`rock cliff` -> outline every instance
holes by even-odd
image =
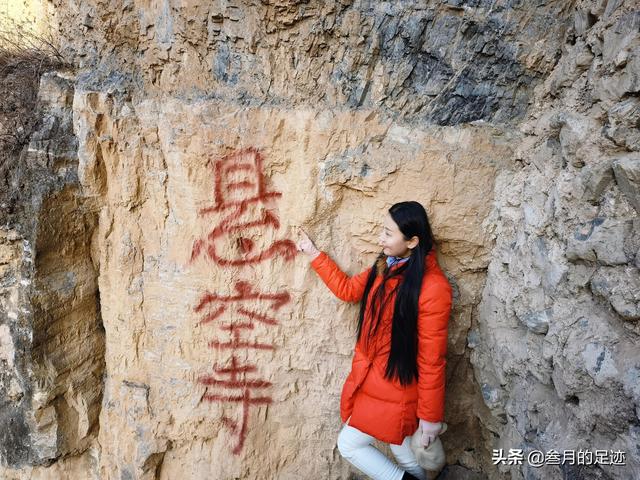
[[[293,227],[303,225],[318,245],[351,275],[369,266],[378,252],[377,237],[385,210],[396,201],[416,199],[426,207],[437,242],[439,261],[455,290],[448,349],[444,479],[626,479],[640,476],[640,274],[640,11],[632,1],[521,2],[517,1],[337,2],[71,1],[49,0],[47,6],[62,51],[74,68],[50,72],[40,79],[41,120],[27,147],[5,169],[0,240],[0,471],[6,478],[197,479],[363,478],[336,451],[340,389],[352,360],[357,306],[335,300],[294,247]],[[601,456],[571,463],[562,452],[584,450]],[[547,454],[547,464],[535,467],[526,456],[535,449]],[[501,448],[510,463],[494,458]]]

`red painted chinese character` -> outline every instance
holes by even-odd
[[[270,207],[271,201],[281,196],[280,192],[268,191],[262,168],[263,155],[256,148],[246,148],[233,153],[214,162],[214,205],[200,210],[200,216],[215,213],[223,213],[223,218],[208,234],[205,239],[198,239],[193,245],[190,263],[204,253],[213,261],[222,266],[233,266],[257,263],[278,255],[284,257],[286,261],[292,260],[297,254],[295,244],[292,240],[277,240],[267,247],[260,248],[252,238],[262,238],[265,230],[270,228],[276,230],[280,227],[279,219]],[[221,251],[230,252],[224,255]],[[226,249],[221,247],[226,243]]]
[[[246,437],[250,405],[263,405],[272,403],[271,397],[265,396],[254,396],[253,391],[270,387],[273,383],[260,379],[247,379],[245,373],[256,372],[256,365],[239,365],[236,357],[232,356],[230,367],[221,368],[215,367],[215,372],[223,376],[229,376],[226,380],[219,379],[213,376],[201,376],[198,382],[208,387],[203,399],[212,402],[225,402],[240,403],[242,407],[242,417],[241,424],[225,416],[222,417],[222,421],[233,433],[238,435],[238,442],[232,450],[235,455],[239,454],[243,447]],[[228,395],[208,392],[210,387],[238,389],[240,393],[233,395]],[[244,374],[242,378],[238,374]]]
[[[199,324],[208,324],[218,319],[229,310],[243,318],[239,323],[218,324],[220,329],[229,331],[233,338],[230,342],[209,341],[210,348],[232,349],[231,367],[214,369],[217,374],[228,375],[229,379],[222,379],[211,376],[201,376],[198,382],[207,386],[207,391],[203,398],[208,401],[223,401],[241,403],[243,408],[241,425],[224,416],[222,420],[234,434],[238,434],[239,440],[233,451],[234,455],[240,452],[245,440],[249,409],[251,405],[272,403],[270,397],[254,395],[255,390],[269,387],[272,383],[259,379],[242,378],[238,375],[256,371],[256,365],[238,365],[235,352],[240,349],[274,350],[274,345],[241,339],[241,330],[253,330],[257,321],[269,326],[277,325],[278,321],[273,317],[246,307],[245,303],[268,302],[270,310],[277,311],[291,300],[288,292],[264,293],[254,289],[250,283],[245,281],[237,281],[231,295],[220,295],[210,292],[204,293],[194,311],[204,314]],[[210,392],[209,387],[240,389],[239,393],[232,395]]]
[[[241,302],[251,300],[270,300],[272,310],[276,311],[291,300],[287,291],[274,294],[267,294],[254,291],[249,283],[244,281],[238,281],[235,285],[236,295],[222,296],[212,293],[207,293],[203,295],[199,303],[194,309],[197,313],[208,307],[214,306],[213,311],[205,314],[199,324],[206,324],[212,322],[228,310],[230,303]],[[273,345],[263,343],[243,341],[240,337],[240,331],[244,329],[253,330],[255,325],[254,320],[267,325],[278,325],[277,319],[256,311],[247,309],[243,306],[234,306],[235,312],[249,321],[242,323],[233,323],[220,325],[221,330],[227,330],[233,335],[233,340],[229,342],[220,342],[216,340],[210,342],[209,346],[213,348],[225,348],[234,349],[243,347],[266,350],[274,350]]]

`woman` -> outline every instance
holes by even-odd
[[[351,277],[347,276],[326,253],[317,249],[305,232],[301,231],[297,248],[310,258],[312,267],[332,292],[343,301],[360,302],[356,345],[351,370],[343,386],[340,407],[341,419],[345,423],[336,442],[343,457],[372,478],[381,480],[426,479],[425,472],[417,463],[410,446],[411,436],[419,427],[423,445],[428,446],[440,433],[444,416],[445,376],[448,324],[452,300],[451,286],[437,263],[433,237],[425,209],[417,201],[395,203],[385,216],[379,242],[383,249],[371,268]],[[388,443],[400,466],[390,460],[371,444],[374,439]]]

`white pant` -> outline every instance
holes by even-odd
[[[388,444],[400,467],[389,459],[371,444],[375,438],[349,425],[347,420],[338,436],[337,445],[342,456],[357,468],[375,480],[401,480],[405,470],[421,480],[426,480],[426,472],[419,465],[410,447],[411,436],[407,436],[401,445]]]

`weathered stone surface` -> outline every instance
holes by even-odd
[[[607,265],[624,265],[631,261],[624,249],[625,239],[631,236],[634,225],[633,219],[618,220],[601,217],[597,217],[589,222],[579,225],[575,230],[567,245],[566,255],[569,260],[584,260],[601,263]]]
[[[640,276],[638,269],[638,215],[634,203],[634,160],[637,149],[634,98],[627,96],[635,91],[635,46],[640,38],[636,26],[638,13],[629,2],[583,3],[572,34],[574,38],[555,69],[538,89],[529,118],[519,126],[527,136],[515,152],[520,168],[501,173],[504,190],[496,190],[494,208],[486,222],[495,235],[496,242],[479,311],[479,319],[470,341],[476,377],[486,393],[484,398],[495,422],[485,422],[501,438],[493,444],[501,447],[560,451],[574,448],[620,450],[626,453],[625,465],[547,465],[543,468],[524,467],[516,474],[511,467],[500,465],[499,469],[515,478],[636,478],[640,473],[640,455],[637,444],[640,409],[636,389],[639,333],[636,322]]]
[[[591,280],[591,290],[595,293],[602,296],[607,299],[618,314],[626,320],[638,320],[640,317],[640,271],[635,267],[631,266],[622,268],[608,267],[603,267],[598,269],[593,276]]]
[[[607,123],[605,126],[605,136],[618,145],[630,151],[640,151],[640,130],[637,125],[640,125],[640,101],[634,97],[624,99],[610,107],[607,113]]]
[[[622,157],[615,160],[612,165],[616,180],[619,187],[626,196],[628,200],[637,210],[640,214],[640,155]]]
[[[200,212],[214,204],[215,166],[223,158],[263,159],[265,189],[281,193],[271,209],[280,226],[249,236],[261,249],[275,239],[286,238],[292,226],[305,224],[321,248],[326,249],[348,272],[355,273],[373,261],[376,253],[381,213],[400,197],[420,198],[428,209],[440,242],[443,261],[455,286],[464,278],[465,290],[456,289],[456,309],[460,318],[450,329],[450,358],[463,358],[473,307],[483,286],[478,272],[487,261],[482,220],[487,214],[486,196],[491,193],[496,172],[510,153],[511,138],[490,127],[433,127],[424,130],[401,125],[370,112],[339,112],[238,107],[217,101],[189,102],[173,98],[151,99],[135,104],[104,93],[77,90],[74,102],[80,159],[79,170],[85,193],[100,197],[106,206],[99,223],[102,314],[106,330],[108,377],[101,416],[100,445],[119,445],[101,452],[101,470],[111,475],[153,478],[156,461],[169,479],[186,470],[191,478],[205,478],[215,471],[223,478],[257,478],[272,454],[254,446],[267,443],[281,452],[296,451],[291,439],[318,435],[315,463],[297,454],[269,475],[343,476],[350,467],[334,458],[339,393],[352,351],[355,309],[333,299],[301,258],[292,263],[283,255],[251,266],[249,277],[242,266],[225,266],[223,258],[235,256],[234,250],[220,250],[221,257],[198,253],[192,263],[193,247],[222,217],[205,218]],[[250,281],[257,289],[290,291],[293,301],[278,317],[281,325],[275,333],[265,329],[260,338],[274,342],[276,351],[268,355],[257,353],[262,377],[273,383],[273,405],[252,409],[244,448],[237,457],[230,452],[239,437],[224,426],[223,415],[237,415],[230,405],[202,400],[209,390],[196,381],[216,364],[224,364],[230,356],[207,349],[207,342],[222,337],[213,326],[198,326],[199,316],[193,309],[204,291],[228,291],[237,280]],[[474,395],[464,380],[450,380],[451,410],[463,410]],[[209,446],[204,451],[181,439],[185,430]],[[452,430],[463,434],[469,420],[451,415]],[[449,446],[452,457],[463,453],[452,435]],[[491,152],[492,161],[477,166],[476,157]],[[452,360],[452,376],[457,377],[466,369]],[[129,148],[116,149],[125,137]],[[122,435],[123,430],[140,432],[135,436]],[[481,459],[468,462],[480,470]],[[478,436],[473,444],[480,448],[482,440]],[[138,180],[143,171],[146,179],[142,185]]]
[[[71,105],[73,86],[71,78],[53,73],[42,76],[39,90],[40,124],[20,158],[6,173],[11,189],[2,191],[2,227],[0,231],[0,373],[0,453],[4,464],[13,467],[49,464],[65,456],[77,454],[87,449],[96,436],[101,399],[104,364],[104,342],[100,316],[95,270],[90,251],[95,215],[79,195],[77,173],[77,142],[73,133]]]
[[[393,202],[413,198],[425,204],[438,244],[440,260],[455,290],[449,339],[445,446],[448,463],[444,478],[537,479],[624,479],[640,477],[640,369],[638,307],[640,239],[636,158],[640,147],[638,128],[638,7],[632,0],[561,2],[321,2],[55,2],[53,15],[63,50],[77,63],[75,75],[47,77],[40,91],[58,113],[46,116],[28,151],[29,167],[13,169],[5,204],[13,222],[0,232],[0,306],[0,427],[1,455],[12,468],[0,468],[5,478],[200,479],[364,478],[337,453],[339,394],[352,355],[357,307],[335,300],[301,258],[291,252],[292,227],[300,225],[349,273],[359,272],[374,260],[380,218]],[[582,449],[625,452],[625,465],[527,465],[526,453]],[[251,364],[256,369],[244,374],[259,386],[247,393],[246,384],[224,384],[230,369]],[[492,462],[493,449],[523,449],[522,465]],[[255,311],[219,307],[238,298],[255,300]],[[235,336],[264,344],[230,349]],[[273,296],[276,308],[255,292]]]
[[[581,201],[590,203],[596,206],[601,200],[602,196],[610,185],[614,178],[612,166],[612,162],[606,161],[601,162],[590,167],[583,168],[577,179],[575,187],[577,189],[583,188],[584,192],[582,196]]]
[[[505,123],[524,116],[533,87],[553,70],[571,13],[564,3],[527,4],[519,1],[425,2],[363,1],[291,2],[236,2],[128,3],[122,8],[107,8],[99,1],[82,2],[70,9],[66,2],[54,1],[57,20],[69,37],[63,48],[81,67],[92,70],[89,89],[125,76],[132,89],[168,93],[179,96],[223,98],[244,105],[303,106],[343,109],[374,108],[393,117],[448,126],[478,120]],[[110,31],[107,43],[103,32]]]

